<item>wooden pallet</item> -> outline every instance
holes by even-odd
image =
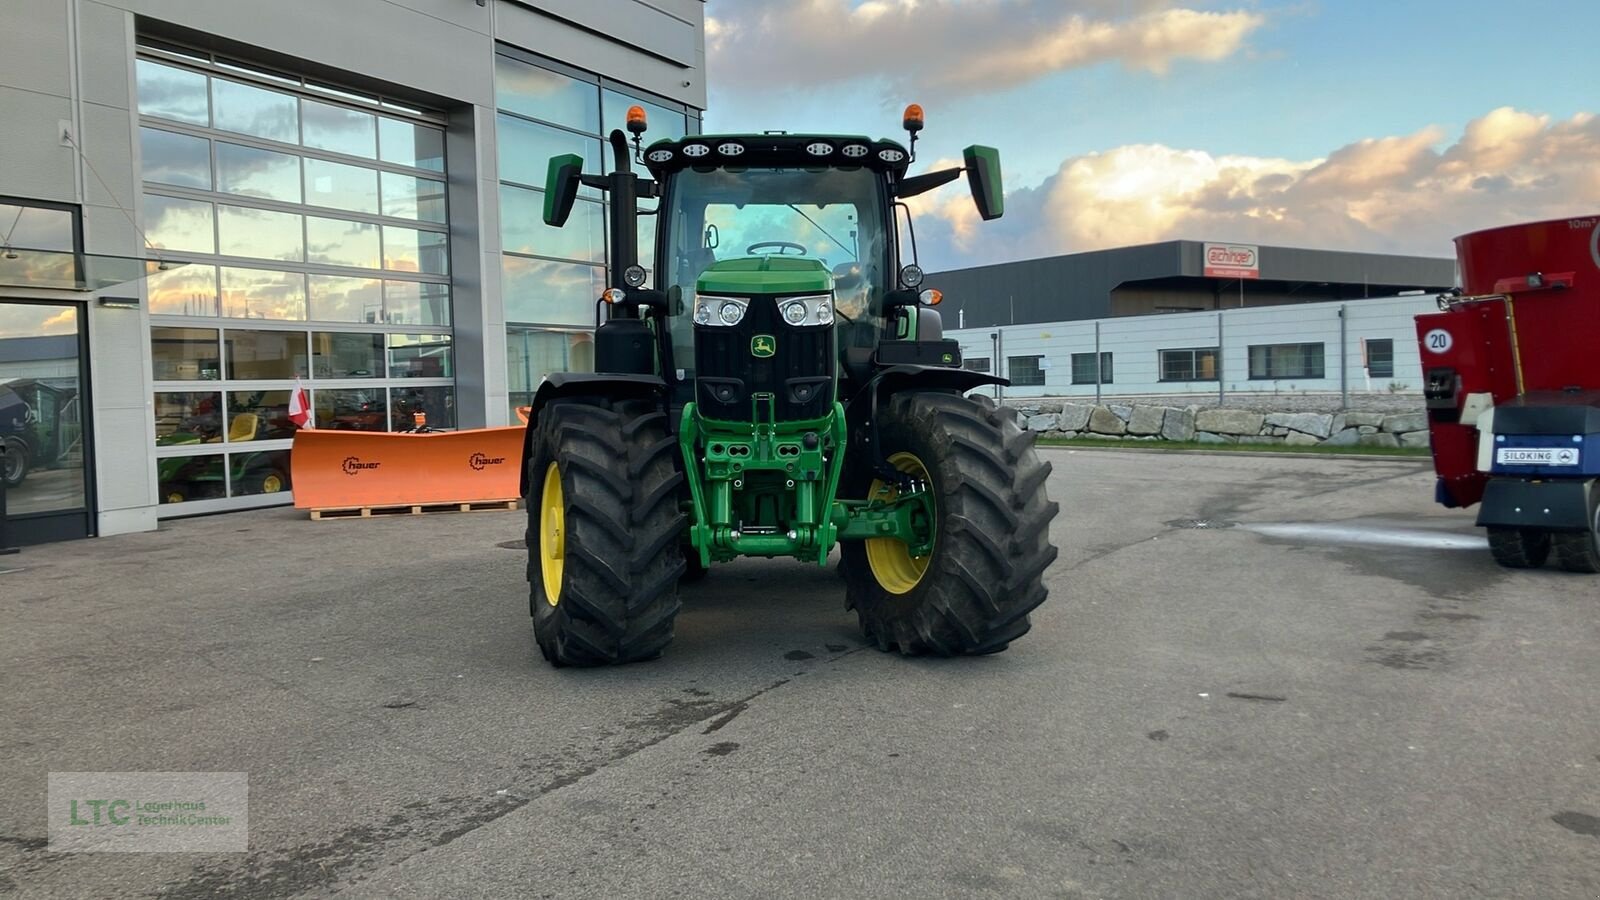
[[[322,520],[356,518],[370,518],[388,516],[420,515],[438,513],[516,510],[520,505],[518,500],[485,501],[354,507],[344,507],[313,509],[309,511],[311,520]]]

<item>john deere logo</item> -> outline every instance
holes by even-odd
[[[768,335],[756,335],[752,338],[751,349],[752,355],[758,358],[769,358],[775,355],[776,349],[774,336]]]

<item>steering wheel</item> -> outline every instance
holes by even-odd
[[[763,241],[748,245],[746,255],[756,255],[756,251],[763,249],[776,248],[778,252],[772,255],[785,255],[785,250],[794,249],[798,255],[804,256],[809,252],[806,246],[798,243],[787,241]]]

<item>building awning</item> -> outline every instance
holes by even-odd
[[[137,281],[151,274],[185,265],[181,261],[7,247],[0,254],[0,288],[15,288],[56,290],[87,293]]]

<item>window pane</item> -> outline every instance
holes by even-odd
[[[1008,358],[1008,375],[1014,386],[1039,386],[1045,384],[1045,374],[1040,364],[1042,356],[1021,356]]]
[[[372,158],[376,156],[376,117],[371,114],[302,98],[301,105],[305,146],[351,155]]]
[[[586,137],[502,114],[498,117],[499,165],[501,178],[534,187],[544,187],[551,157],[569,153],[579,153],[584,158],[584,171],[592,173],[600,171],[600,140]],[[580,193],[594,195],[591,188],[581,188]]]
[[[236,442],[292,438],[297,427],[288,418],[289,390],[267,391],[229,392],[227,396],[228,410],[228,442]]]
[[[151,315],[205,316],[213,317],[218,315],[217,269],[211,266],[191,264],[165,271],[157,271],[148,276],[146,283],[149,308]]]
[[[209,455],[161,458],[157,460],[160,500],[162,504],[179,503],[192,500],[217,499],[226,496],[224,457],[221,453]]]
[[[381,174],[382,192],[382,211],[384,215],[440,223],[446,223],[446,206],[445,183],[441,181],[394,173],[386,172]]]
[[[287,143],[299,143],[298,105],[295,97],[279,92],[218,78],[213,80],[212,88],[215,105],[215,128]]]
[[[502,291],[507,321],[518,322],[592,326],[595,321],[595,308],[600,294],[604,289],[604,270],[600,267],[511,256],[502,256]]]
[[[384,321],[393,324],[446,326],[451,324],[450,294],[448,285],[398,281],[384,281]]]
[[[229,379],[250,380],[291,379],[307,375],[306,333],[302,331],[257,331],[228,329],[224,338],[227,361],[227,375]]]
[[[238,145],[219,141],[217,145],[217,171],[219,191],[291,203],[301,203],[301,183],[300,158],[293,155]]]
[[[221,205],[218,212],[219,252],[224,255],[293,261],[300,261],[304,259],[302,225],[300,215],[250,208]]]
[[[512,400],[513,415],[517,406],[531,405],[533,393],[542,379],[552,372],[588,372],[593,370],[593,339],[590,333],[508,328],[507,343],[508,384]]]
[[[307,260],[310,262],[378,269],[380,256],[378,226],[344,220],[306,216]]]
[[[384,268],[417,273],[442,275],[448,273],[447,244],[447,235],[439,232],[424,232],[391,226],[383,226],[383,246]]]
[[[12,247],[51,251],[72,252],[75,248],[73,212],[65,210],[0,203],[0,220],[9,230]]]
[[[384,388],[366,389],[320,389],[314,392],[313,407],[317,427],[325,429],[375,431],[386,431],[388,426],[387,402]]]
[[[151,338],[154,381],[216,380],[220,378],[220,362],[218,332],[214,329],[152,327]]]
[[[622,129],[626,132],[626,113],[629,106],[640,105],[646,112],[648,128],[644,138],[646,143],[663,138],[681,138],[685,136],[686,117],[684,113],[671,110],[657,104],[642,100],[609,89],[604,91],[604,118],[600,133],[607,134],[613,129]]]
[[[305,320],[305,278],[303,274],[235,267],[221,267],[222,316],[233,318]]]
[[[389,376],[393,378],[420,377],[434,378],[453,377],[453,359],[452,336],[443,334],[421,335],[389,335]]]
[[[207,97],[206,75],[141,59],[136,62],[138,108],[139,114],[204,126],[209,125],[209,105]]]
[[[279,493],[291,489],[289,450],[275,450],[230,455],[230,487],[232,496],[244,496]]]
[[[314,159],[305,159],[305,200],[307,204],[374,214],[379,211],[376,171],[368,168]]]
[[[533,117],[589,132],[598,132],[600,123],[597,85],[581,81],[555,72],[501,56],[496,56],[496,102],[499,107]]]
[[[391,389],[390,394],[393,413],[393,430],[409,430],[421,425],[437,429],[456,428],[453,387],[397,387]],[[419,413],[422,417],[421,423],[416,418]]]
[[[991,362],[990,358],[984,357],[975,358],[969,357],[964,360],[963,368],[975,372],[986,373],[990,372]]]
[[[362,378],[382,376],[384,361],[384,336],[380,334],[315,332],[311,336],[313,355],[313,378]]]
[[[144,181],[192,187],[208,190],[212,188],[209,140],[146,127],[140,129],[141,171]]]
[[[563,258],[598,263],[605,263],[605,233],[603,209],[600,203],[581,199],[574,203],[571,215],[564,228],[552,228],[543,222],[544,193],[505,185],[500,188],[501,206],[502,242],[504,251]]]
[[[1394,376],[1393,355],[1393,339],[1369,339],[1364,342],[1367,355],[1368,374],[1372,377],[1390,378]]]
[[[157,446],[168,446],[220,442],[222,438],[221,395],[214,391],[204,392],[160,392],[155,394],[153,403]]]
[[[649,200],[638,203],[641,214],[637,218],[637,224],[639,265],[653,272],[655,265],[655,245],[657,234],[657,223],[660,218],[656,215],[642,215],[647,210],[659,209],[659,201]]]
[[[148,195],[144,195],[145,232],[147,238],[156,249],[176,251],[188,251],[211,254],[216,252],[212,203]]]
[[[444,136],[442,130],[416,125],[395,119],[379,118],[380,158],[385,162],[442,172],[445,170],[444,155]]]
[[[309,319],[316,320],[366,323],[376,323],[382,321],[383,306],[379,280],[339,276],[309,275]]]

